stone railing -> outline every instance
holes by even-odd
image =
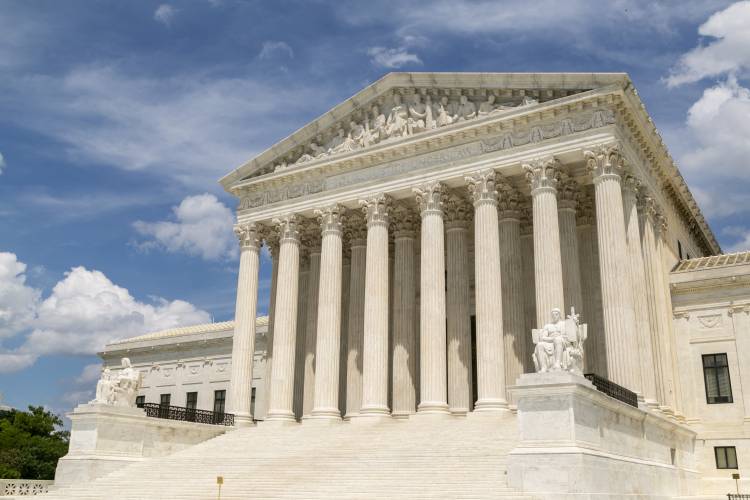
[[[0,479],[0,497],[29,496],[35,496],[47,493],[48,489],[55,481],[49,480],[37,480],[15,479]]]

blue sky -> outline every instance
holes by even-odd
[[[98,372],[96,352],[109,340],[182,324],[232,318],[238,253],[231,229],[235,200],[221,191],[216,179],[390,71],[569,71],[629,73],[726,251],[750,248],[750,89],[750,2],[706,1],[498,1],[442,0],[427,2],[369,0],[365,2],[198,0],[145,1],[7,0],[0,3],[0,391],[10,405],[43,404],[61,413],[88,399]],[[268,303],[269,269],[266,260],[261,273],[261,312]]]

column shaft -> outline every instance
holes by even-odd
[[[270,382],[272,373],[273,353],[273,337],[275,318],[275,306],[278,275],[278,261],[279,257],[278,238],[275,232],[270,232],[265,242],[268,246],[272,264],[272,275],[268,315],[269,319],[266,342],[266,359],[265,372],[263,376],[264,382],[264,389],[260,406],[260,412],[256,411],[256,418],[264,419],[268,412],[270,393]]]
[[[506,385],[514,385],[519,376],[525,372],[525,367],[531,355],[527,348],[527,339],[530,335],[530,331],[526,327],[524,291],[524,268],[522,260],[522,250],[520,228],[520,215],[517,194],[513,191],[503,191],[500,202],[501,206],[499,228],[501,279],[502,289],[502,303]]]
[[[420,299],[420,370],[421,400],[417,410],[421,413],[448,413],[447,396],[446,343],[446,313],[444,228],[442,208],[445,191],[444,186],[437,182],[430,182],[415,190],[421,214]]]
[[[315,212],[321,219],[322,237],[319,282],[316,351],[316,367],[313,416],[318,418],[341,419],[338,405],[342,292],[342,267],[343,261],[341,208],[335,205]]]
[[[351,275],[351,254],[348,241],[344,238],[343,245],[343,261],[342,294],[341,327],[340,358],[339,381],[339,405],[340,415],[346,415],[347,387],[347,368],[348,346],[348,328]]]
[[[529,220],[524,222],[521,227],[521,246],[522,252],[521,256],[522,264],[523,281],[524,321],[524,343],[527,355],[523,358],[524,372],[533,372],[534,368],[531,354],[534,348],[530,332],[537,327],[536,322],[536,300],[534,278],[534,260],[533,237],[533,229]]]
[[[470,299],[468,261],[468,221],[472,206],[462,197],[451,195],[448,201],[445,213],[447,220],[446,224],[447,318],[448,403],[451,413],[464,414],[471,410],[472,384]]]
[[[253,417],[251,409],[251,397],[253,373],[253,362],[255,341],[258,286],[260,240],[256,224],[243,224],[235,227],[235,232],[240,240],[241,248],[235,318],[235,328],[233,337],[230,392],[229,397],[230,406],[235,416],[235,426],[245,426],[253,424]]]
[[[295,417],[300,420],[303,415],[304,387],[305,344],[308,286],[310,270],[309,261],[309,253],[307,248],[301,248],[300,255],[300,266],[298,295],[297,326],[297,331],[295,345],[294,395],[294,403],[293,405]]]
[[[526,175],[531,187],[533,218],[536,308],[537,327],[541,327],[548,322],[552,309],[562,310],[564,306],[564,294],[561,253],[556,191],[559,175],[559,164],[554,160],[547,160],[523,165]]]
[[[310,260],[307,291],[305,330],[304,378],[303,395],[303,417],[311,414],[314,404],[316,359],[318,301],[321,249],[317,242],[317,235],[314,235],[313,245],[310,249],[309,260]]]
[[[504,360],[503,319],[503,310],[497,197],[495,185],[495,173],[491,170],[478,173],[465,179],[474,202],[475,272],[477,391],[478,399],[475,405],[475,411],[495,411],[507,408]]]
[[[361,201],[367,215],[367,236],[365,290],[363,362],[363,379],[361,415],[387,415],[389,411],[388,404],[388,351],[389,313],[388,244],[388,211],[389,199],[385,194]]]
[[[395,238],[394,273],[394,341],[392,359],[392,416],[408,416],[416,411],[416,285],[415,231],[416,218],[409,208],[398,206],[394,211]]]
[[[294,421],[293,402],[295,347],[299,277],[299,251],[300,242],[296,216],[287,216],[277,221],[280,232],[280,247],[278,285],[276,303],[276,317],[274,341],[274,362],[272,368],[271,393],[270,406],[267,420],[279,420]]]
[[[579,256],[576,216],[578,189],[577,183],[571,179],[567,179],[558,190],[558,217],[560,237],[563,284],[565,307],[564,312],[568,315],[572,306],[584,321],[588,321],[583,305]]]
[[[633,366],[632,355],[636,350],[637,345],[632,302],[632,289],[630,285],[621,181],[622,161],[618,149],[611,147],[593,152],[589,151],[585,152],[589,167],[594,176],[596,213],[604,324],[609,379],[631,390],[637,388],[636,377],[637,367]]]
[[[350,418],[359,414],[362,404],[362,381],[363,359],[362,354],[364,326],[365,290],[366,258],[366,244],[364,228],[364,219],[360,219],[360,225],[353,228],[351,238],[351,274],[348,325],[347,354],[347,380],[346,417]]]

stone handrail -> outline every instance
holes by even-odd
[[[47,493],[48,489],[54,482],[53,480],[40,480],[18,479],[0,479],[0,497],[25,496],[32,496],[41,495]]]

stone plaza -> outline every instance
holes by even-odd
[[[219,180],[239,201],[235,230],[240,247],[235,321],[152,333],[106,345],[101,354],[106,369],[95,400],[74,410],[70,453],[61,460],[51,498],[212,498],[220,486],[222,498],[532,498],[544,499],[721,498],[743,488],[750,493],[750,339],[750,253],[724,255],[627,74],[612,73],[390,73]],[[272,266],[268,316],[258,316],[260,255],[267,250]]]

